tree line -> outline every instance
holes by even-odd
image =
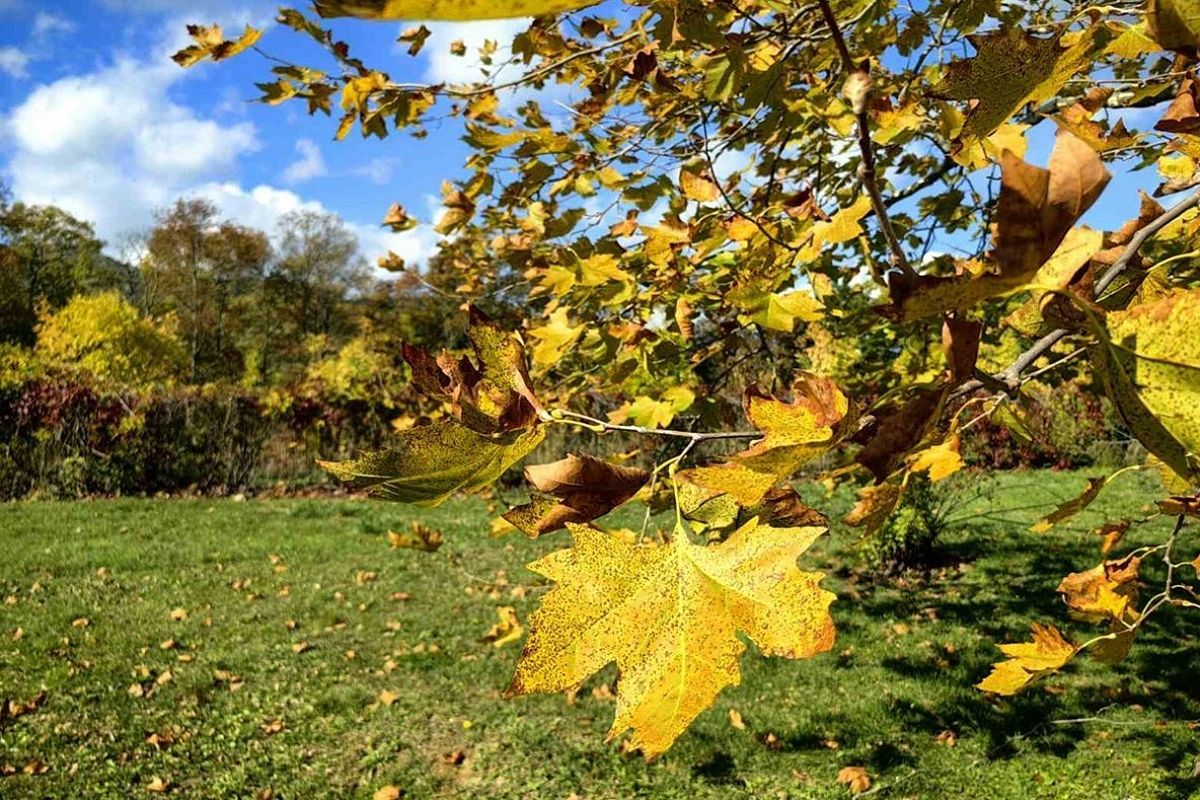
[[[178,344],[170,377],[174,383],[238,383],[247,387],[283,386],[299,378],[315,363],[357,338],[381,331],[417,340],[445,337],[441,317],[453,314],[457,304],[451,292],[434,285],[450,281],[407,271],[382,279],[364,257],[354,230],[336,214],[300,208],[281,216],[273,230],[261,230],[228,218],[208,199],[183,198],[155,213],[152,226],[107,244],[98,237],[93,225],[56,206],[27,204],[0,190],[0,346],[12,352],[36,352],[49,333],[67,326],[78,340],[80,326],[96,326],[102,305],[111,314],[116,297],[124,311]],[[91,297],[91,306],[80,305],[65,323],[64,309]],[[100,295],[109,298],[106,306],[95,301]]]

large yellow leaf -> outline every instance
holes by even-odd
[[[1044,626],[1034,623],[1032,642],[998,645],[1000,649],[1009,659],[993,665],[993,670],[977,687],[983,690],[1003,695],[1013,695],[1039,677],[1059,670],[1074,657],[1078,649],[1053,626]]]
[[[377,20],[411,19],[416,20],[466,20],[537,16],[574,10],[593,4],[594,0],[491,0],[315,0],[318,14],[325,17],[341,17],[348,16]]]
[[[833,381],[805,372],[793,387],[794,401],[785,402],[753,390],[747,391],[744,402],[747,417],[754,426],[763,432],[764,438],[722,464],[694,468],[680,473],[680,478],[713,492],[728,494],[745,506],[752,506],[761,501],[771,487],[824,453],[838,441],[848,427],[849,402]]]
[[[531,618],[531,632],[507,695],[566,691],[614,660],[620,671],[616,713],[609,738],[632,728],[631,743],[650,759],[664,752],[725,687],[740,683],[739,659],[746,647],[737,634],[745,634],[763,654],[802,659],[831,649],[835,634],[828,608],[835,596],[818,586],[823,574],[799,571],[795,561],[825,529],[763,527],[754,518],[719,545],[693,545],[681,531],[666,545],[635,545],[604,532],[581,526],[570,525],[575,547],[551,553],[529,567],[557,583]]]
[[[545,437],[545,427],[541,426],[490,436],[481,435],[456,422],[446,421],[397,433],[391,449],[363,454],[356,460],[344,462],[319,462],[321,466],[352,489],[368,491],[372,495],[384,499],[432,506],[439,504],[454,493],[481,487],[498,479],[506,470],[529,454]]]
[[[1039,103],[1055,95],[1074,74],[1088,65],[1097,44],[1090,29],[1075,35],[1072,42],[1065,37],[1039,37],[1015,28],[969,38],[976,51],[975,57],[950,62],[943,79],[934,89],[934,96],[973,103],[957,138],[967,143],[984,139],[1027,103]]]
[[[1092,349],[1093,361],[1122,420],[1136,438],[1180,476],[1194,481],[1200,474],[1200,348],[1200,289],[1175,291],[1148,302],[1108,314],[1104,330],[1099,331],[1102,341]]]

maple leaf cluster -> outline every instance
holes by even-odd
[[[1200,607],[1196,586],[1180,576],[1200,564],[1179,559],[1187,528],[1200,513],[1200,281],[1195,243],[1200,237],[1200,116],[1195,7],[1179,0],[1088,8],[1083,11],[935,0],[918,15],[898,15],[894,4],[785,6],[770,1],[631,3],[618,19],[601,18],[573,0],[317,0],[316,16],[285,7],[279,23],[321,45],[332,68],[277,64],[261,98],[270,105],[302,100],[310,113],[340,114],[335,137],[425,136],[428,119],[458,118],[471,152],[464,178],[445,182],[432,289],[465,299],[470,353],[402,347],[415,386],[436,408],[417,426],[395,432],[387,449],[323,466],[351,488],[393,500],[434,506],[457,492],[483,489],[543,448],[551,427],[634,436],[641,444],[608,461],[585,453],[525,467],[532,497],[504,513],[496,527],[539,537],[566,530],[572,544],[530,565],[553,585],[534,614],[509,695],[573,690],[609,662],[621,670],[613,730],[650,757],[663,753],[723,689],[740,681],[744,636],[764,655],[801,659],[830,649],[835,633],[821,574],[797,565],[829,523],[790,483],[800,474],[827,487],[858,479],[859,501],[844,521],[872,537],[909,498],[914,479],[942,482],[965,468],[964,433],[977,425],[1002,426],[1017,440],[1031,439],[1029,383],[1049,375],[1106,396],[1121,426],[1151,454],[1148,462],[1100,476],[1033,526],[1053,537],[1122,474],[1153,466],[1164,478],[1156,515],[1176,520],[1169,539],[1119,554],[1132,520],[1113,520],[1098,529],[1102,563],[1064,578],[1058,589],[1072,620],[1102,629],[1079,645],[1054,625],[1035,623],[1030,641],[1009,644],[979,688],[1005,696],[1060,671],[1085,650],[1106,663],[1125,658],[1139,630],[1161,607]],[[320,19],[344,15],[368,20],[533,17],[510,42],[486,42],[476,54],[487,75],[465,86],[401,84],[361,61]],[[1112,232],[1084,224],[1113,177],[1134,164],[1159,170],[1158,197],[1191,192],[1168,208],[1143,193],[1133,218]],[[218,28],[191,28],[195,43],[175,57],[182,66],[227,58],[258,43],[257,30],[229,42]],[[669,530],[605,530],[603,517],[633,500],[675,513]],[[512,103],[512,91],[574,86],[567,122],[551,122],[536,96]],[[420,527],[388,534],[393,546],[435,551],[441,536]],[[1029,153],[1028,132],[1039,124],[1058,129],[1045,167]],[[520,621],[503,609],[489,640],[500,646],[524,635]],[[410,57],[423,51],[431,32],[422,24],[400,34]],[[1169,106],[1150,131],[1135,128],[1130,109]],[[396,204],[383,225],[400,232],[422,224]],[[838,779],[858,793],[871,787],[865,770],[848,767]],[[479,311],[480,304],[521,325],[517,334]],[[745,443],[721,457],[704,448],[720,441]],[[994,359],[1008,340],[1020,345],[1002,367]],[[413,269],[390,255],[383,269]]]

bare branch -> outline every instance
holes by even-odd
[[[883,200],[878,186],[876,163],[870,135],[870,125],[864,96],[861,102],[853,102],[857,128],[857,138],[861,159],[858,176],[863,187],[869,197],[881,231],[890,251],[890,265],[910,278],[918,277],[910,264],[892,225],[888,212],[888,207]],[[820,0],[820,8],[839,52],[845,79],[850,81],[857,71],[845,40],[828,0]]]

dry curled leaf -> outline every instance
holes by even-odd
[[[559,499],[535,498],[531,503],[511,509],[502,517],[532,538],[562,528],[569,523],[586,523],[603,516],[632,498],[650,477],[644,469],[615,465],[590,456],[569,455],[564,459],[551,463],[525,467],[525,478],[539,491]]]

